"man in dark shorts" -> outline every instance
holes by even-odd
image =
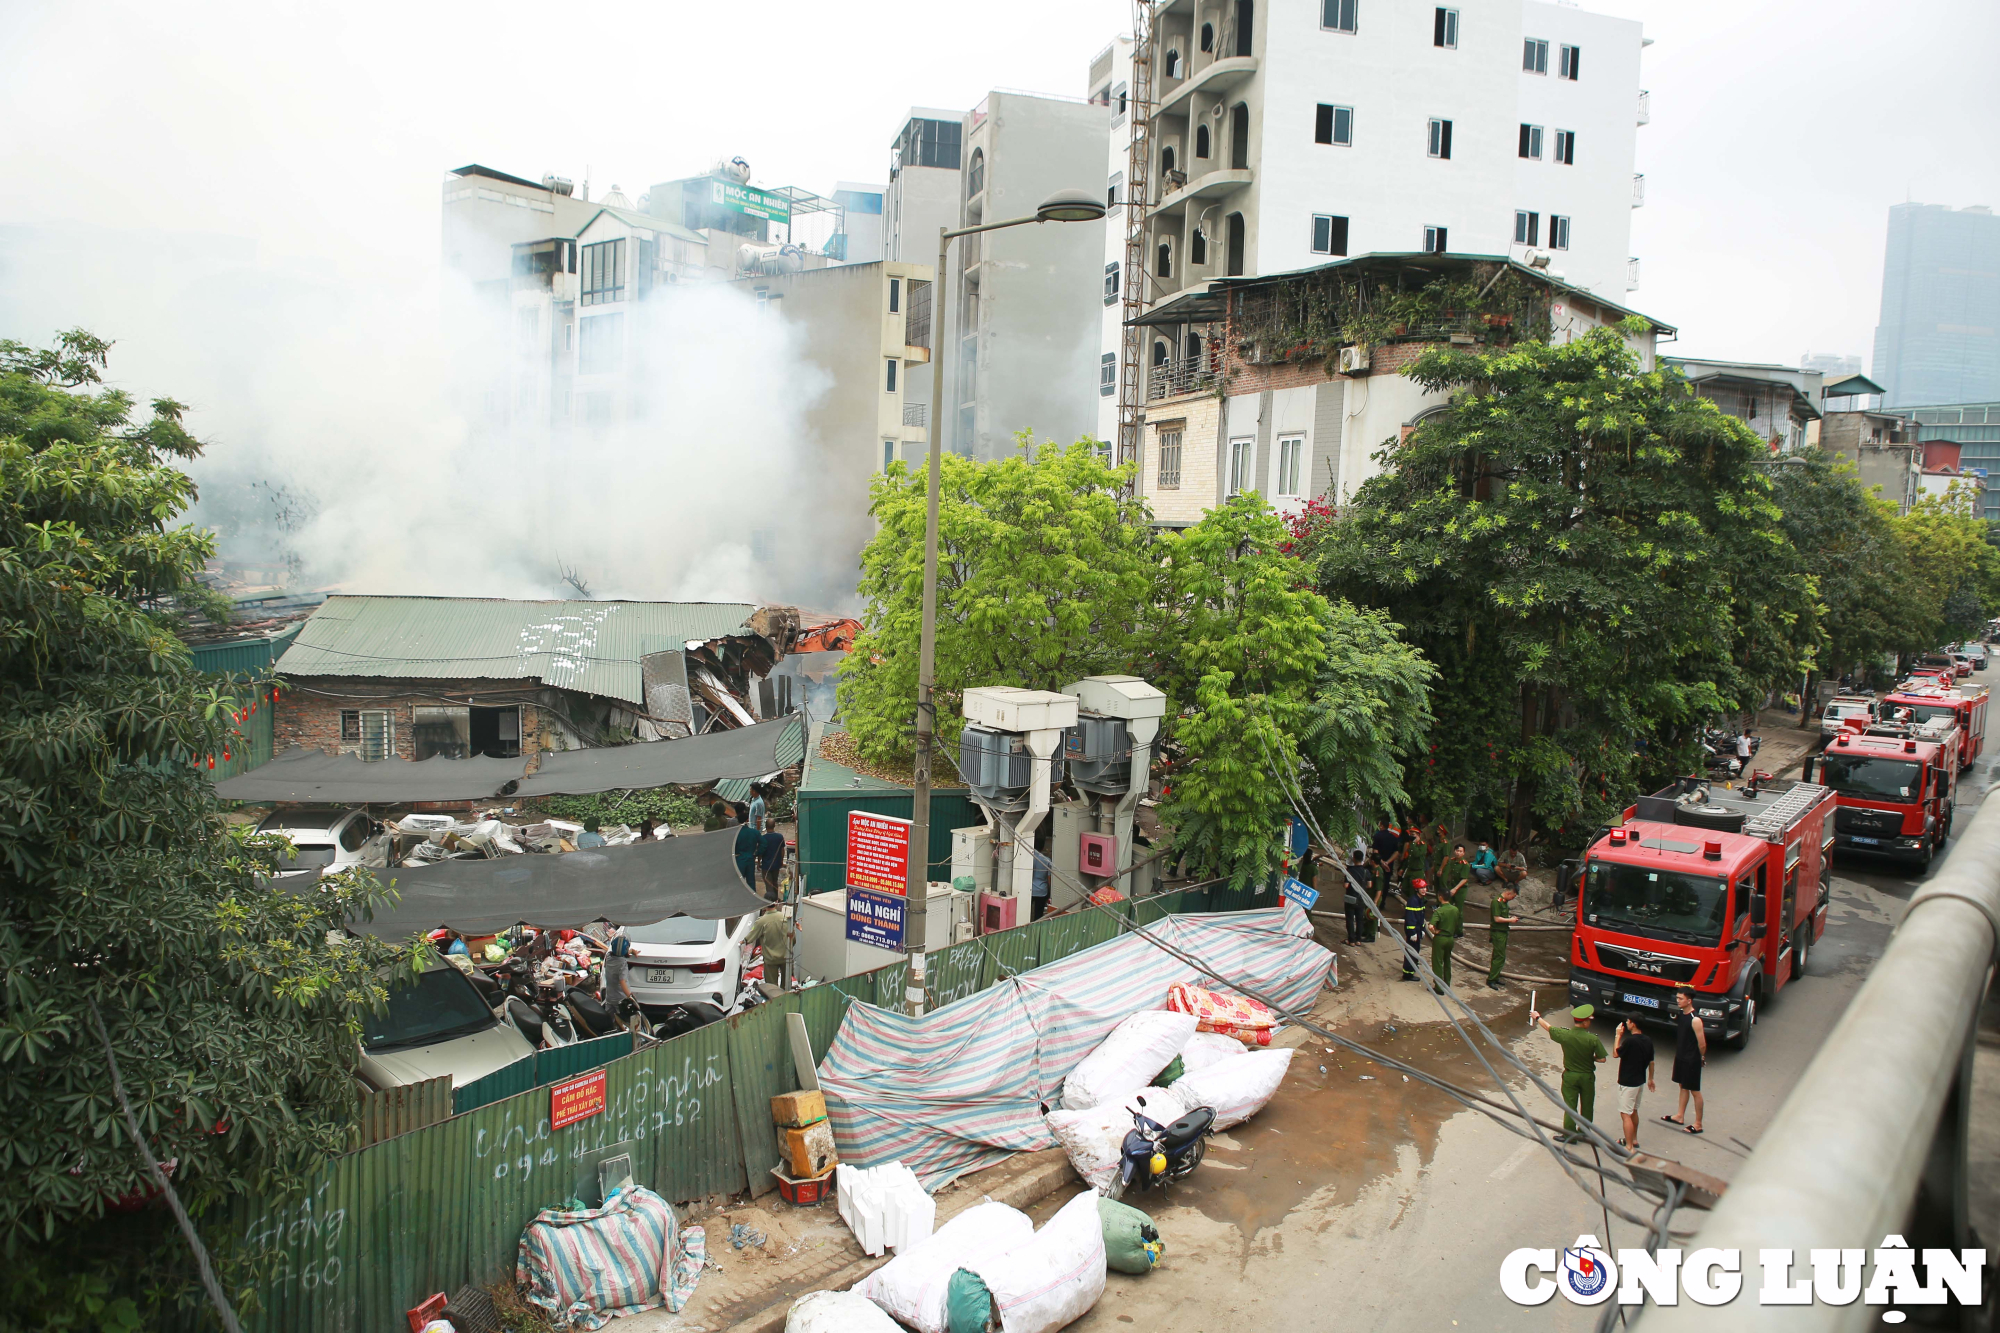
[[[1706,1038],[1704,1023],[1694,1012],[1691,988],[1684,984],[1676,987],[1676,1051],[1671,1077],[1680,1090],[1675,1114],[1661,1116],[1664,1122],[1683,1127],[1690,1134],[1703,1134],[1704,1110],[1702,1087],[1702,1073],[1706,1057]],[[1693,1105],[1693,1115],[1691,1121],[1686,1114],[1691,1097]]]
[[[1613,1053],[1618,1062],[1619,1115],[1623,1132],[1622,1145],[1635,1150],[1638,1146],[1639,1108],[1643,1091],[1656,1090],[1654,1070],[1655,1048],[1652,1039],[1643,1033],[1636,1018],[1622,1021],[1614,1038]]]

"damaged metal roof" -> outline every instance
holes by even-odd
[[[752,604],[555,600],[542,601],[446,597],[335,595],[315,611],[275,667],[284,676],[452,679],[537,680],[550,686],[644,706],[640,658],[652,652],[683,649],[688,642],[751,633]]]

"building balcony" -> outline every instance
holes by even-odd
[[[1641,126],[1649,124],[1651,119],[1650,110],[1650,90],[1641,90],[1637,97],[1636,123]]]
[[[1636,257],[1629,257],[1627,263],[1626,286],[1627,291],[1637,290],[1641,284],[1641,260]]]
[[[1259,58],[1246,56],[1216,59],[1171,90],[1164,93],[1159,100],[1153,118],[1189,114],[1192,96],[1197,92],[1220,95],[1243,84],[1258,72]]]
[[[1632,179],[1632,208],[1638,208],[1644,206],[1645,200],[1645,177],[1643,173],[1635,173]]]
[[[972,269],[981,262],[983,234],[976,233],[957,239],[961,269]]]
[[[1192,179],[1163,197],[1154,210],[1157,215],[1173,212],[1194,201],[1232,194],[1251,186],[1255,180],[1255,169],[1244,168],[1212,171]]]
[[[905,403],[902,408],[902,425],[922,428],[927,425],[928,404],[919,403],[915,404]]]
[[[1184,360],[1151,367],[1146,384],[1146,399],[1151,402],[1211,392],[1221,381],[1221,372],[1193,360]]]

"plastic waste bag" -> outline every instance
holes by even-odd
[[[946,1302],[948,1333],[990,1333],[994,1325],[993,1307],[991,1295],[983,1279],[970,1269],[960,1268],[951,1277],[947,1286]]]
[[[1070,1072],[1063,1085],[1062,1103],[1065,1110],[1084,1110],[1118,1100],[1136,1089],[1143,1088],[1169,1063],[1194,1033],[1197,1020],[1191,1015],[1151,1009],[1130,1015]]]
[[[960,1267],[972,1267],[975,1257],[1000,1253],[1027,1243],[1035,1235],[1032,1220],[1022,1211],[989,1200],[970,1208],[937,1229],[929,1238],[908,1248],[852,1289],[882,1308],[901,1323],[922,1333],[948,1333],[946,1300],[951,1277]]]
[[[1296,1050],[1286,1048],[1245,1052],[1182,1077],[1172,1089],[1190,1107],[1207,1106],[1216,1113],[1215,1130],[1226,1130],[1249,1119],[1268,1103],[1281,1085]]]
[[[1109,1105],[1082,1110],[1056,1110],[1045,1115],[1045,1123],[1086,1183],[1099,1193],[1114,1198],[1119,1189],[1120,1154],[1125,1135],[1134,1128],[1134,1109],[1165,1125],[1183,1116],[1189,1108],[1178,1089],[1188,1081],[1184,1078],[1173,1088],[1142,1088]]]
[[[1161,1261],[1165,1250],[1159,1233],[1151,1218],[1143,1212],[1113,1199],[1099,1197],[1098,1206],[1108,1268],[1123,1273],[1144,1275]]]
[[[900,1327],[877,1305],[853,1291],[820,1291],[807,1294],[793,1303],[787,1314],[783,1333],[902,1333]]]
[[[1096,1194],[1085,1192],[1074,1197],[1028,1242],[1006,1252],[973,1259],[965,1264],[984,1280],[999,1315],[1003,1333],[1053,1333],[1086,1314],[1103,1294],[1106,1281],[1106,1256]]]
[[[1180,1054],[1184,1073],[1192,1073],[1224,1060],[1245,1054],[1243,1044],[1233,1037],[1215,1033],[1198,1031],[1189,1038]]]

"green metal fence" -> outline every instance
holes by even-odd
[[[636,1180],[673,1201],[775,1188],[770,1169],[780,1163],[768,1099],[798,1087],[787,1031],[788,1013],[803,1015],[814,1053],[826,1052],[851,1001],[899,1005],[908,965],[897,965],[823,984],[608,1063],[606,1111],[560,1130],[550,1129],[548,1083],[595,1066],[611,1038],[538,1055],[458,1091],[459,1115],[332,1160],[300,1198],[240,1201],[230,1219],[204,1222],[221,1249],[266,1260],[274,1274],[261,1288],[263,1305],[245,1324],[261,1333],[366,1333],[403,1326],[403,1312],[433,1292],[495,1282],[511,1273],[521,1230],[541,1210],[576,1198],[595,1203],[597,1163],[629,1152]],[[929,956],[927,974],[938,1005],[976,993],[1004,978],[1107,941],[1122,929],[1110,913],[1090,912],[1047,919],[952,946]],[[1273,905],[1276,895],[1192,890],[1125,905],[1120,914],[1147,924],[1171,913]]]
[[[588,1071],[633,1052],[634,1040],[630,1034],[621,1032],[610,1036],[578,1042],[566,1047],[540,1051],[454,1090],[454,1114],[464,1114],[481,1106]]]

